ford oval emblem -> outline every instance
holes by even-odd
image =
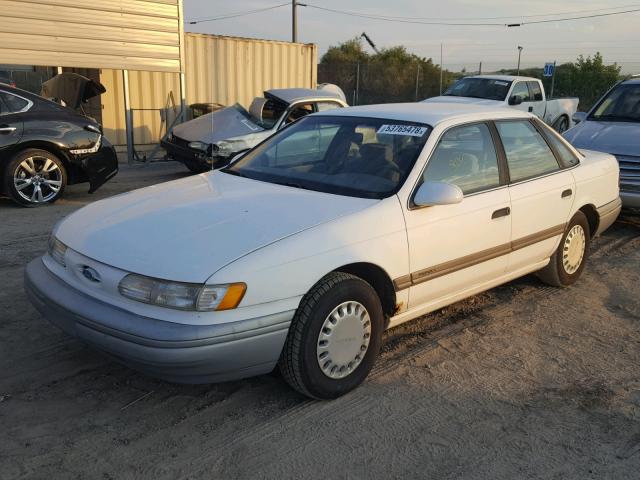
[[[87,279],[92,282],[99,283],[101,280],[99,273],[96,270],[91,267],[87,266],[83,266],[82,271],[82,275]]]

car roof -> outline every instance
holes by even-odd
[[[299,88],[291,88],[287,89],[273,89],[265,91],[265,94],[273,96],[287,103],[292,103],[309,99],[336,99],[342,101],[342,99],[339,95],[326,90]]]
[[[631,78],[627,79],[622,82],[624,84],[634,84],[632,85],[640,84],[640,76],[632,76]]]
[[[466,78],[477,78],[494,80],[509,81],[538,81],[538,79],[531,77],[522,76],[502,75],[475,75],[473,76],[463,77]]]
[[[479,120],[513,118],[533,118],[532,114],[514,109],[463,104],[445,103],[421,103],[414,103],[385,104],[350,107],[323,112],[315,115],[348,116],[365,117],[414,122],[427,124],[433,126],[439,123],[453,119],[474,121]]]

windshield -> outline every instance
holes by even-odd
[[[622,84],[616,88],[606,96],[596,108],[590,118],[596,120],[624,121],[633,122],[640,122],[640,84]]]
[[[509,91],[512,82],[495,79],[483,78],[463,78],[449,88],[443,95],[448,96],[453,96],[479,98],[492,100],[503,101],[506,97]]]
[[[366,198],[384,198],[396,193],[411,170],[431,131],[431,127],[419,123],[369,118],[313,115],[305,117],[271,137],[230,166],[221,171],[262,181],[323,192]]]

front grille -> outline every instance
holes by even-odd
[[[617,155],[616,157],[618,161],[620,169],[620,187],[621,191],[629,192],[640,193],[640,156],[631,156]]]
[[[170,141],[172,143],[178,146],[186,148],[190,148],[188,145],[190,142],[174,135]]]

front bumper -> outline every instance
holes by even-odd
[[[622,204],[626,207],[635,208],[640,208],[640,192],[632,192],[621,190],[620,195],[622,200]]]
[[[165,139],[161,140],[161,146],[167,151],[167,156],[193,169],[200,169],[204,170],[221,167],[227,164],[229,159],[226,157],[215,157],[212,159],[209,153],[191,148],[186,145],[187,142],[174,136],[172,140]]]
[[[40,258],[29,263],[25,270],[25,289],[28,297],[39,312],[52,323],[71,335],[112,356],[125,365],[155,377],[179,383],[207,383],[245,378],[270,372],[276,365],[285,341],[294,311],[290,311],[231,323],[215,325],[186,325],[159,320],[134,314],[91,297],[71,287],[48,270]]]

